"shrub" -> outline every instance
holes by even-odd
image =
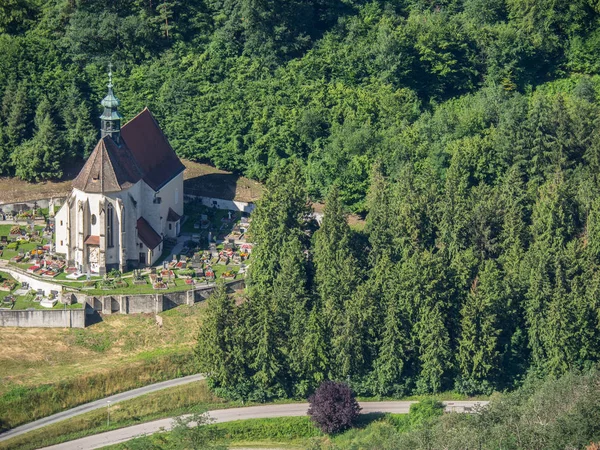
[[[409,422],[412,427],[418,427],[436,417],[443,415],[444,407],[442,403],[432,398],[426,398],[410,406],[409,415]]]
[[[14,250],[18,249],[19,245],[19,243],[15,241],[16,242],[11,242],[7,244],[6,248],[9,249],[14,249]]]
[[[318,427],[325,433],[331,434],[339,432],[351,427],[357,418],[360,412],[360,408],[351,389],[347,384],[331,381],[324,381],[309,399],[310,407],[308,413],[314,423]]]
[[[117,269],[111,269],[108,274],[108,278],[117,279],[121,277],[121,272]]]

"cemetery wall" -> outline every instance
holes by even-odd
[[[13,211],[20,212],[24,211],[29,210],[37,206],[39,208],[49,208],[50,204],[54,206],[62,206],[67,197],[57,197],[53,198],[34,199],[22,202],[10,203],[0,203],[0,209],[5,213]]]
[[[64,310],[0,310],[0,327],[20,327],[24,328],[37,327],[60,328],[85,328],[85,313],[84,309],[80,309],[74,310],[70,309]]]
[[[81,293],[76,296],[78,302],[89,304],[88,311],[94,310],[106,314],[113,314],[117,313],[124,314],[151,313],[156,314],[185,304],[190,305],[207,299],[215,289],[215,285],[211,285],[192,290],[154,294],[91,296],[85,296],[83,299]],[[229,291],[242,289],[246,286],[244,280],[237,280],[226,284]]]
[[[253,203],[222,199],[209,197],[191,195],[187,194],[186,193],[185,197],[191,199],[199,199],[204,206],[217,208],[218,209],[237,211],[245,212],[250,214],[255,208],[255,204]]]
[[[120,295],[93,296],[82,293],[63,293],[63,297],[68,294],[72,303],[76,302],[84,305],[83,309],[69,310],[0,310],[0,327],[27,327],[84,328],[86,324],[85,316],[96,312],[104,314],[132,314],[147,313],[156,314],[185,304],[190,305],[207,299],[215,288],[214,284],[197,289],[177,292],[168,292],[157,294]],[[229,291],[242,289],[246,286],[244,280],[237,280],[226,284]]]

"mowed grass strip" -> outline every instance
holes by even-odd
[[[205,306],[200,302],[192,307],[184,306],[162,313],[163,327],[158,329],[153,315],[118,315],[106,316],[102,322],[82,330],[0,328],[0,424],[0,428],[5,430],[99,398],[156,382],[197,373],[193,351]]]
[[[312,423],[308,417],[290,417],[259,419],[252,419],[206,425],[210,427],[213,435],[218,437],[216,442],[223,443],[231,447],[252,447],[259,446],[265,448],[304,448],[309,439],[324,436]],[[159,433],[103,448],[114,450],[128,450],[148,448],[157,448],[166,449],[175,447],[173,433]]]
[[[108,408],[102,408],[22,435],[5,441],[0,442],[0,450],[17,449],[24,450],[35,449],[115,429],[162,418],[197,412],[202,413],[210,409],[218,409],[241,406],[241,403],[227,402],[213,395],[209,390],[205,381],[200,381],[189,384],[166,389],[142,396],[138,398],[117,403],[110,406],[110,428],[107,424]]]
[[[212,430],[212,435],[218,437],[216,442],[224,444],[231,448],[252,448],[256,447],[267,448],[301,449],[308,448],[328,448],[332,445],[336,448],[364,448],[355,445],[357,440],[368,438],[372,431],[379,427],[390,427],[399,432],[405,432],[411,429],[409,422],[409,414],[367,414],[361,416],[355,427],[336,435],[328,436],[320,431],[307,416],[299,417],[288,417],[261,419],[253,419],[208,425]],[[172,433],[160,433],[105,447],[111,450],[133,450],[150,448],[157,449],[168,449],[176,446],[175,438]]]

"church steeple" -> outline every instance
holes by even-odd
[[[109,78],[108,89],[108,93],[101,103],[104,108],[103,114],[100,116],[101,122],[101,137],[111,136],[115,142],[115,143],[120,144],[120,123],[123,116],[118,112],[118,108],[120,102],[113,92],[112,77],[112,64],[109,62],[109,70],[108,74]]]

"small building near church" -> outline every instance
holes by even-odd
[[[180,232],[180,221],[184,211],[183,192],[183,176],[184,166],[170,145],[151,112],[146,108],[121,127],[122,117],[118,110],[120,103],[113,92],[111,76],[109,72],[108,95],[101,101],[104,108],[101,118],[101,138],[79,174],[73,182],[71,193],[55,217],[56,252],[65,255],[69,265],[75,267],[81,272],[104,274],[113,269],[125,270],[129,267],[142,267],[154,264],[162,254],[164,238],[176,238]]]

